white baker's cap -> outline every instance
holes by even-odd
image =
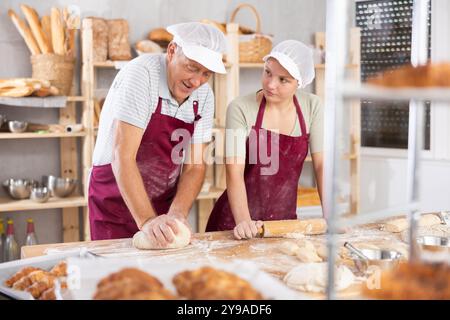
[[[266,55],[262,60],[266,61],[271,57],[275,59],[288,71],[290,75],[298,81],[298,87],[303,88],[312,82],[315,76],[315,71],[314,67],[313,54],[312,50],[307,46],[299,41],[293,40],[287,40],[280,43],[273,48],[270,54]]]
[[[224,34],[217,28],[211,25],[198,22],[191,22],[172,25],[167,27],[167,31],[174,36],[173,40],[177,45],[181,47],[183,52],[186,57],[199,63],[213,72],[225,74],[226,72],[224,64],[222,60],[222,55],[226,50],[226,40]]]

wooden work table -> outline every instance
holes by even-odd
[[[207,263],[212,260],[228,262],[234,259],[248,260],[254,263],[261,269],[280,279],[290,270],[301,262],[295,257],[286,255],[280,251],[279,247],[282,242],[289,241],[298,241],[302,239],[270,238],[257,238],[249,240],[235,240],[230,230],[222,232],[200,233],[194,234],[190,245],[181,249],[157,250],[139,250],[134,248],[130,239],[125,239],[94,241],[39,245],[22,247],[21,258],[29,258],[54,253],[64,252],[84,248],[95,254],[108,258],[116,257],[137,258],[150,258],[157,262],[171,263],[194,262]],[[350,233],[341,235],[339,239],[340,247],[345,240],[354,243],[362,242],[372,245],[385,246],[407,252],[407,245],[401,240],[399,235],[386,232],[372,225],[355,229]],[[356,287],[351,287],[342,293],[342,297],[356,298],[360,292],[360,284]],[[325,235],[305,237],[315,243],[325,244],[326,239]],[[325,295],[314,295],[320,299]]]

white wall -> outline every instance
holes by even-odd
[[[361,211],[364,212],[376,210],[406,203],[407,191],[406,187],[407,171],[407,160],[403,158],[381,158],[377,156],[363,156],[361,160]],[[425,211],[450,210],[450,165],[448,161],[425,160],[421,162],[420,193],[421,209]]]

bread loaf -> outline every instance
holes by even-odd
[[[114,60],[130,60],[132,56],[128,39],[129,29],[127,20],[123,19],[113,19],[107,21],[108,27],[108,53],[109,59]]]
[[[158,28],[150,31],[148,35],[148,39],[155,42],[159,45],[164,48],[166,48],[170,42],[171,41],[173,40],[173,35],[169,33],[166,29],[162,28]]]
[[[92,21],[93,43],[93,62],[103,62],[107,60],[108,54],[108,26],[106,20],[102,18],[92,17],[88,17]]]
[[[415,67],[411,65],[405,65],[393,70],[389,70],[368,79],[367,81],[369,84],[390,87],[450,87],[450,63],[428,63],[428,64]]]

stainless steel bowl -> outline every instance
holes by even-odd
[[[9,121],[8,123],[9,129],[11,132],[16,133],[22,133],[26,131],[28,124],[27,122],[19,121]]]
[[[357,269],[362,273],[366,273],[370,267],[374,266],[382,270],[390,269],[391,268],[396,267],[403,256],[400,252],[392,250],[374,249],[359,249],[369,260],[363,260],[356,256],[355,254],[351,253],[351,256]]]
[[[30,199],[36,202],[42,203],[47,202],[50,197],[50,190],[46,187],[33,187],[31,190],[31,194]]]
[[[53,176],[49,176],[49,178],[48,183],[50,187],[49,188],[54,196],[59,197],[67,197],[71,195],[74,191],[77,185],[77,181],[76,179],[66,178],[57,178]]]
[[[450,252],[450,238],[446,237],[432,236],[422,236],[417,238],[417,242],[421,247],[421,248],[425,250],[437,252],[448,251]]]
[[[26,199],[30,197],[32,187],[36,187],[38,186],[38,182],[33,180],[27,179],[9,179],[5,181],[4,181],[3,185],[5,189],[10,197],[17,200],[22,199]]]

